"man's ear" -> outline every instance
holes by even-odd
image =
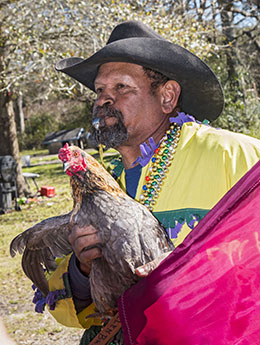
[[[169,80],[162,86],[161,91],[161,105],[163,113],[168,114],[169,114],[174,110],[177,105],[179,97],[181,92],[181,88],[177,81],[171,80]]]

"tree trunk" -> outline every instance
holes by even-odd
[[[9,130],[8,125],[7,117],[6,100],[6,93],[4,92],[0,92],[0,126],[1,130],[0,141],[0,155],[2,156],[6,155],[10,155],[11,151],[11,147],[9,138],[8,137]]]
[[[18,110],[19,120],[20,126],[20,130],[21,134],[24,134],[25,128],[24,118],[23,105],[23,96],[22,92],[20,92],[17,100]]]
[[[28,196],[31,194],[25,182],[22,172],[21,160],[20,158],[18,141],[16,129],[15,116],[13,105],[13,102],[11,98],[11,93],[5,89],[5,83],[4,79],[0,79],[0,144],[0,156],[11,155],[15,159],[16,163],[16,179],[18,196]],[[0,37],[1,41],[0,50],[0,72],[4,71],[5,65],[5,54],[4,56],[5,42],[6,42],[0,31]]]
[[[228,46],[226,52],[227,66],[228,80],[230,88],[233,92],[234,97],[233,101],[236,101],[238,97],[237,96],[239,89],[242,93],[242,91],[240,87],[238,74],[236,68],[238,61],[238,57],[234,45],[234,30],[233,15],[230,9],[233,5],[233,1],[227,0],[218,0],[218,3],[221,10],[220,14],[222,25],[222,32],[225,37],[224,44]]]
[[[7,92],[0,92],[0,125],[3,130],[0,136],[0,156],[8,155],[12,155],[16,162],[16,171],[17,175],[16,179],[18,192],[18,196],[23,196],[23,195],[27,196],[31,194],[26,185],[24,178],[22,174],[22,168],[20,156],[17,136],[15,119],[15,115],[13,107],[13,102],[9,96]]]
[[[216,33],[217,31],[216,14],[216,1],[214,0],[212,0],[210,4],[211,8],[212,18],[213,25],[214,27],[213,34],[213,41],[216,45],[217,39]]]

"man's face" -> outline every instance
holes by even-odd
[[[144,72],[142,67],[136,64],[111,62],[101,65],[95,81],[95,88],[97,96],[93,110],[93,118],[100,118],[100,128],[97,137],[100,142],[109,147],[118,147],[122,145],[131,145],[143,142],[148,138],[156,126],[161,120],[162,116],[159,95],[153,95],[150,88],[151,82]]]

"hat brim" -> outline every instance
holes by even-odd
[[[74,58],[63,59],[55,65],[57,70],[65,73],[78,81],[93,91],[95,91],[94,82],[97,75],[99,66],[105,63],[112,62],[125,62],[137,64],[154,70],[160,72],[169,78],[176,81],[180,84],[182,90],[181,95],[181,110],[194,116],[201,121],[205,119],[212,121],[216,119],[222,112],[224,104],[224,97],[222,88],[216,76],[209,66],[196,56],[184,48],[180,46],[167,41],[154,38],[138,38],[136,37],[119,40],[111,43],[102,48],[88,59]]]

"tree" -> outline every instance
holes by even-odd
[[[104,45],[113,27],[122,20],[135,19],[145,22],[166,38],[189,49],[211,64],[221,79],[227,95],[227,111],[220,121],[221,126],[231,129],[240,130],[253,121],[254,110],[258,103],[258,96],[260,87],[258,26],[259,22],[259,3],[254,0],[229,1],[225,0],[179,0],[175,1],[141,0],[127,1],[105,0],[101,1],[87,0],[83,1],[77,0],[49,1],[33,2],[29,0],[0,0],[1,11],[0,68],[1,81],[0,92],[0,118],[3,134],[0,138],[0,154],[12,154],[19,164],[19,152],[16,140],[15,126],[11,126],[13,113],[13,102],[19,102],[20,115],[22,115],[21,94],[27,105],[44,100],[59,97],[69,97],[83,101],[94,96],[77,82],[55,71],[54,63],[63,58],[73,56],[87,57]],[[20,193],[22,193],[24,184],[21,178],[18,184]],[[244,113],[250,113],[245,121]],[[18,179],[21,174],[21,168],[18,172]],[[243,115],[243,120],[236,114]]]
[[[7,40],[5,66],[4,80],[6,89],[13,88],[18,96],[18,91],[22,91],[25,97],[28,90],[33,91],[32,95],[33,101],[52,96],[62,92],[73,97],[85,94],[83,88],[71,80],[55,72],[54,65],[59,59],[72,56],[80,56],[86,58],[104,45],[113,27],[123,20],[132,19],[140,20],[150,25],[164,36],[174,42],[187,46],[203,58],[207,57],[212,47],[201,39],[205,30],[202,25],[195,20],[191,20],[189,25],[183,25],[181,18],[175,17],[162,10],[168,7],[168,1],[154,1],[152,6],[150,1],[112,1],[96,1],[92,0],[82,1],[77,0],[53,1],[42,0],[39,4],[28,0],[10,0],[2,12],[2,20],[4,28],[3,32]]]
[[[15,127],[10,125],[13,114],[13,102],[18,100],[22,93],[27,105],[38,101],[59,96],[77,98],[83,100],[92,96],[80,84],[65,76],[57,73],[54,68],[54,63],[63,58],[73,56],[87,57],[104,45],[113,27],[119,22],[129,19],[136,19],[145,22],[171,41],[188,48],[204,59],[209,56],[215,48],[205,38],[206,27],[194,19],[185,20],[179,15],[172,16],[170,1],[112,1],[79,0],[53,1],[43,0],[36,2],[29,0],[6,0],[0,2],[1,10],[1,65],[0,69],[1,81],[0,95],[1,103],[0,122],[6,126],[1,140],[8,144],[5,151],[0,151],[1,154],[10,154],[14,156],[18,164],[18,180],[19,194],[24,192],[20,166],[19,152]],[[185,1],[178,1],[178,7],[185,11]],[[18,109],[22,109],[21,105]]]
[[[19,149],[17,135],[15,119],[15,115],[13,106],[12,95],[11,91],[5,88],[4,79],[2,76],[4,73],[4,52],[7,40],[2,36],[2,32],[0,31],[0,39],[1,44],[0,49],[0,72],[1,76],[0,85],[0,122],[2,130],[2,134],[0,137],[0,155],[12,155],[16,162],[16,171],[17,181],[18,195],[29,195],[30,193],[25,183],[22,173],[22,168],[20,159],[19,154]]]
[[[260,51],[260,44],[259,40],[260,28],[259,22],[260,14],[260,8],[259,1],[255,0],[184,0],[185,4],[181,6],[182,0],[177,0],[171,4],[168,8],[174,11],[184,9],[183,15],[197,19],[202,26],[205,25],[211,29],[206,33],[206,39],[210,41],[216,48],[211,51],[213,55],[206,57],[206,60],[213,68],[220,79],[225,91],[226,105],[222,116],[216,121],[214,125],[233,130],[257,135],[255,130],[260,122],[260,106],[259,101],[260,79],[260,61],[259,57]],[[260,137],[260,130],[258,130],[258,136]]]
[[[217,122],[217,124],[236,131],[259,135],[260,133],[255,132],[256,125],[260,123],[259,110],[260,107],[259,102],[260,76],[259,72],[260,62],[257,36],[259,38],[259,17],[260,19],[259,4],[257,1],[239,1],[235,0],[231,1],[221,0],[217,0],[215,8],[218,16],[218,26],[215,21],[215,27],[218,27],[217,42],[221,49],[220,53],[225,62],[226,69],[222,72],[222,83],[224,87],[226,95],[226,110],[223,116]]]

